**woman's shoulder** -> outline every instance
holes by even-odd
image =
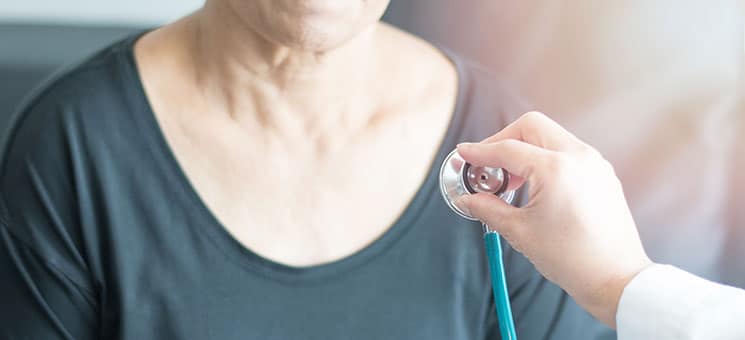
[[[457,66],[459,77],[459,87],[464,96],[464,100],[468,102],[467,108],[468,114],[472,116],[479,116],[482,120],[488,115],[497,117],[497,124],[505,125],[516,119],[522,114],[533,109],[525,96],[506,78],[475,60],[446,46],[436,43],[437,48],[450,59]]]
[[[0,136],[0,196],[4,196],[7,204],[12,197],[15,202],[28,191],[42,184],[64,186],[64,190],[74,191],[71,181],[75,174],[73,170],[82,166],[86,158],[91,158],[91,150],[98,152],[110,141],[124,120],[116,117],[131,107],[126,98],[127,76],[122,57],[127,54],[127,39],[112,44],[77,64],[59,71],[34,90],[14,113],[10,123]]]
[[[112,44],[77,64],[59,71],[49,78],[30,95],[14,114],[8,127],[1,135],[0,154],[0,224],[28,245],[34,245],[38,251],[44,250],[43,244],[54,244],[54,233],[65,232],[76,245],[80,240],[76,215],[87,185],[93,186],[97,180],[94,168],[103,163],[98,155],[111,154],[111,142],[117,140],[117,132],[123,119],[111,119],[129,109],[122,97],[126,95],[126,70],[121,64],[127,51],[127,39]],[[59,228],[51,233],[50,227]],[[112,160],[118,155],[110,155]]]
[[[521,114],[532,109],[528,101],[509,80],[473,59],[441,43],[434,41],[428,41],[414,35],[391,26],[385,25],[384,29],[391,31],[390,35],[394,36],[391,50],[395,52],[396,63],[400,69],[399,74],[406,75],[409,81],[408,86],[412,88],[421,88],[423,93],[441,95],[446,87],[442,85],[449,80],[457,83],[458,100],[464,103],[460,107],[471,117],[471,122],[498,120],[494,124],[505,124],[517,118]],[[453,70],[452,76],[448,76],[447,69]],[[405,84],[407,79],[400,82]]]
[[[42,151],[51,146],[63,144],[62,138],[71,138],[75,135],[89,131],[100,131],[102,119],[121,111],[126,105],[127,77],[130,77],[124,65],[131,36],[113,43],[78,63],[61,69],[44,81],[31,92],[13,114],[9,124],[1,134],[0,155],[0,175],[17,152],[27,153],[38,147]]]
[[[121,95],[121,88],[126,57],[131,49],[131,43],[132,35],[118,41],[114,42],[75,64],[68,65],[57,71],[39,84],[33,91],[27,94],[23,102],[14,113],[9,126],[9,131],[5,131],[4,136],[12,136],[14,130],[27,125],[26,121],[33,115],[49,115],[48,119],[57,114],[69,113],[109,102],[109,98]]]

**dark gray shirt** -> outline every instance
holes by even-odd
[[[5,140],[0,168],[0,338],[5,339],[403,339],[499,339],[480,225],[457,217],[443,202],[437,188],[438,165],[457,142],[480,140],[501,128],[522,109],[495,78],[446,51],[458,68],[459,82],[456,111],[423,185],[398,220],[378,239],[353,255],[331,263],[309,267],[293,267],[273,262],[244,247],[221,226],[189,183],[164,138],[146,98],[134,61],[132,46],[139,33],[114,44],[48,82],[20,111]],[[519,339],[591,339],[602,327],[577,307],[565,293],[539,275],[529,261],[504,244],[507,275]]]

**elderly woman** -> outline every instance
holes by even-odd
[[[454,55],[378,21],[388,1],[208,0],[202,9],[170,25],[131,36],[108,47],[48,83],[20,112],[5,142],[0,169],[0,339],[498,339],[498,331],[479,226],[453,215],[437,193],[437,169],[446,154],[460,141],[479,140],[495,132],[523,110],[497,80]],[[517,326],[521,339],[589,339],[598,325],[577,308],[560,288],[544,280],[524,257],[508,249],[505,260]]]

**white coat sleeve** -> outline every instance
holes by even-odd
[[[626,286],[620,299],[616,317],[618,340],[692,340],[696,339],[717,340],[745,340],[745,290],[712,282],[699,277],[670,265],[654,264],[641,272]]]

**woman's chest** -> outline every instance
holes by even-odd
[[[475,242],[469,247],[456,238],[428,239],[416,236],[424,226],[417,225],[407,232],[396,232],[395,238],[386,237],[381,242],[340,261],[309,268],[289,267],[266,260],[254,253],[241,252],[237,246],[218,234],[182,232],[172,233],[167,240],[156,229],[150,234],[151,239],[126,247],[117,247],[118,254],[110,254],[109,268],[116,273],[116,281],[107,282],[107,295],[103,313],[110,320],[103,325],[111,335],[127,339],[370,339],[405,339],[418,338],[439,339],[475,339],[483,330],[484,306],[488,300],[489,290]]]
[[[213,282],[211,287],[187,287],[183,285],[176,292],[172,286],[166,293],[154,289],[128,301],[117,321],[121,339],[277,339],[406,339],[418,338],[437,339],[474,339],[484,328],[480,323],[482,307],[472,302],[481,300],[481,296],[464,297],[463,292],[456,292],[457,286],[447,289],[425,285],[419,280],[411,280],[406,284],[388,277],[388,281],[368,278],[353,283],[320,285],[315,287],[283,287],[274,285],[270,287],[251,281]]]
[[[437,165],[433,163],[440,141],[433,132],[403,133],[405,124],[401,123],[382,131],[365,133],[333,151],[305,145],[300,140],[271,138],[266,135],[244,136],[226,126],[218,125],[187,131],[165,129],[176,158],[197,199],[196,205],[203,206],[216,221],[246,248],[276,262],[297,266],[307,266],[334,261],[350,255],[374,241],[394,225],[423,186],[425,180]]]

